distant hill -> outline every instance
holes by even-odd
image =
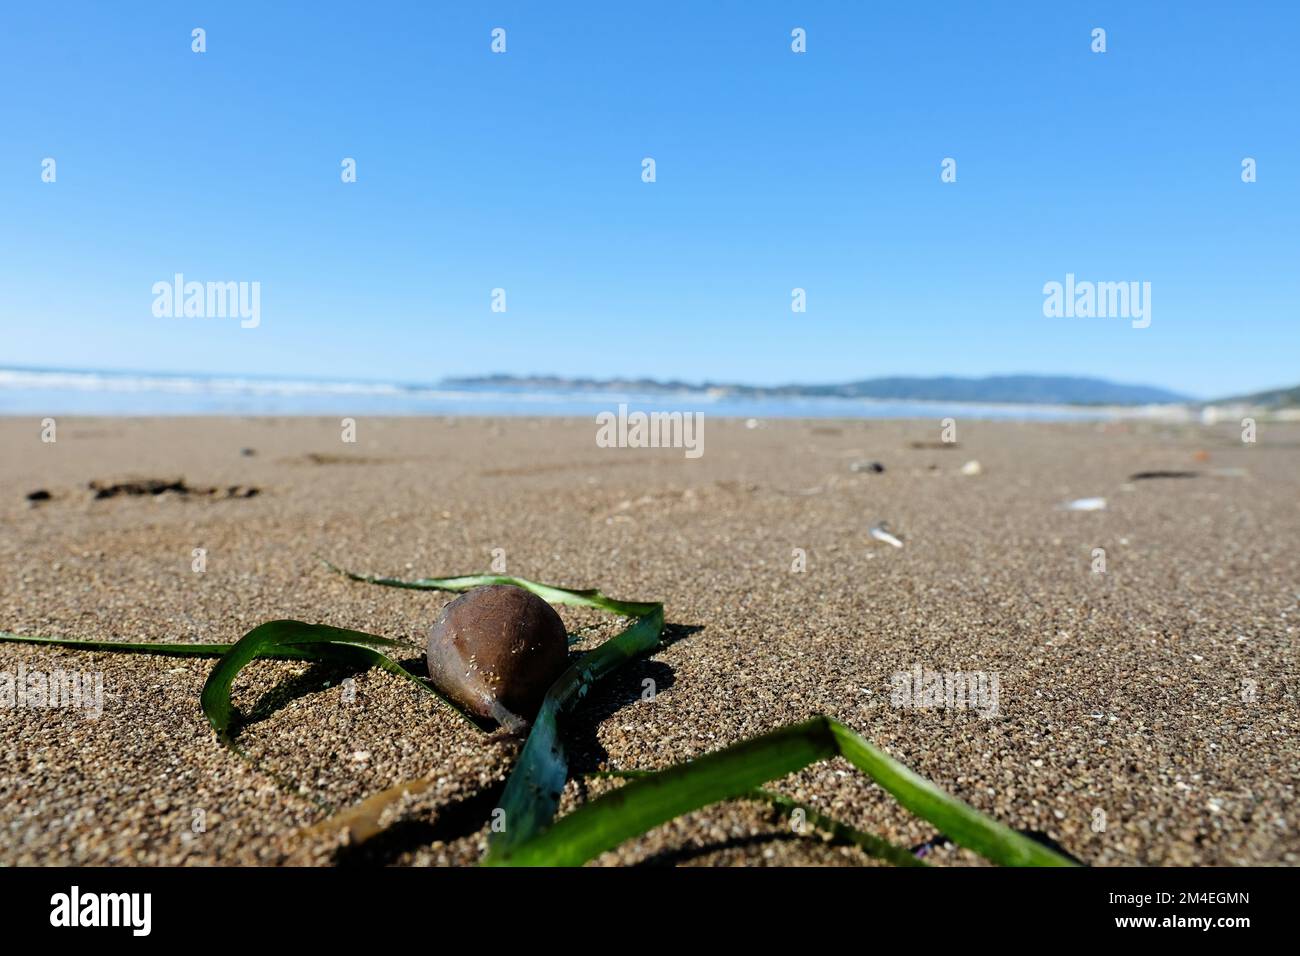
[[[1260,406],[1268,408],[1293,408],[1300,407],[1300,385],[1289,388],[1281,388],[1261,391],[1245,395],[1235,396],[1216,400],[1206,404],[1217,405],[1247,405]]]
[[[706,382],[696,384],[648,379],[594,379],[551,376],[492,375],[448,380],[442,384],[452,387],[493,387],[591,391],[660,392],[704,391],[743,397],[832,397],[888,400],[1026,404],[1105,405],[1136,405],[1190,402],[1190,397],[1157,387],[1116,383],[1096,378],[1054,376],[1010,375],[975,378],[950,377],[894,377],[870,379],[840,384],[761,386]]]

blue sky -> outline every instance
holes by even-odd
[[[1062,373],[1152,383],[1205,397],[1300,381],[1300,130],[1297,4],[840,3],[466,4],[197,3],[65,4],[5,5],[0,44],[0,364],[413,380],[502,371],[757,382],[826,382],[896,374]],[[1070,272],[1082,279],[1152,283],[1152,326],[1134,330],[1126,319],[1044,318],[1042,285]],[[151,285],[178,272],[193,280],[261,282],[261,326],[243,330],[236,319],[155,318]],[[340,182],[342,158],[357,159],[358,183]],[[808,312],[791,313],[791,288],[807,289]],[[790,52],[792,28],[806,28],[808,53]],[[1241,160],[1258,160],[1258,183],[1241,183]],[[507,53],[490,52],[492,28],[507,29]],[[1092,28],[1107,29],[1107,53],[1090,52]],[[939,181],[944,157],[957,159],[957,183]],[[191,28],[207,30],[207,53],[191,52]],[[40,182],[42,158],[56,158],[57,182]],[[495,287],[507,289],[507,313],[489,310]],[[655,158],[657,182],[641,182],[641,160]]]

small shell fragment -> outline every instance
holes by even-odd
[[[849,470],[854,473],[860,473],[864,472],[876,474],[884,473],[885,467],[879,461],[855,461],[850,463]]]
[[[882,522],[872,526],[869,532],[872,538],[890,545],[897,548],[903,548],[903,541],[889,531],[887,523]]]
[[[1064,510],[1079,511],[1096,511],[1105,510],[1107,506],[1107,500],[1103,497],[1095,497],[1077,499],[1066,503],[1061,506]]]

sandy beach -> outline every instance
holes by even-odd
[[[957,445],[942,445],[938,421],[706,421],[704,450],[598,448],[591,420],[360,418],[355,443],[342,442],[338,419],[59,419],[56,443],[42,443],[38,419],[0,419],[0,628],[25,634],[129,641],[232,642],[262,621],[291,617],[422,642],[448,595],[371,587],[327,572],[318,557],[364,572],[409,577],[486,572],[499,548],[512,575],[666,605],[667,644],[598,688],[565,725],[572,772],[666,766],[815,714],[833,715],[948,791],[1015,828],[1041,832],[1092,865],[1224,865],[1300,863],[1295,800],[1300,764],[1296,645],[1300,614],[1300,425],[1261,425],[1257,444],[1242,444],[1239,428],[1143,423],[957,423]],[[473,864],[487,845],[486,823],[519,745],[480,734],[393,674],[311,664],[256,662],[235,683],[246,761],[218,743],[197,702],[211,662],[0,645],[0,671],[60,668],[103,675],[103,712],[98,718],[67,708],[0,708],[0,864]],[[792,832],[788,820],[763,805],[729,803],[694,813],[600,857],[599,864],[870,865],[860,850]],[[847,763],[836,759],[772,784],[773,788],[907,847],[936,835]],[[997,711],[894,706],[891,677],[916,668],[997,676]],[[360,848],[302,830],[392,784],[427,776],[432,785],[397,811],[383,836]],[[95,494],[126,478],[183,479],[188,492]],[[608,616],[563,609],[569,628],[593,625],[588,641],[617,632]],[[980,865],[973,853],[941,846],[928,859],[942,865]],[[569,782],[561,813],[610,784]],[[1105,511],[1065,511],[1064,501],[1105,497]],[[872,540],[868,530],[885,520],[903,547]],[[1129,479],[1152,470],[1195,475]]]

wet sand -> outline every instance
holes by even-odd
[[[291,616],[420,642],[448,595],[354,584],[323,569],[318,556],[363,571],[404,577],[484,572],[500,548],[512,575],[666,604],[669,643],[599,687],[565,725],[573,771],[662,767],[818,713],[833,715],[949,791],[1016,828],[1043,832],[1092,865],[1295,864],[1300,858],[1294,802],[1300,770],[1296,645],[1300,613],[1300,425],[1264,425],[1252,446],[1232,427],[957,422],[958,447],[941,445],[939,422],[706,422],[703,457],[688,460],[681,450],[597,448],[592,421],[516,419],[359,419],[356,444],[342,443],[337,419],[66,419],[47,445],[35,419],[0,419],[0,629],[53,636],[122,640],[231,642],[262,621]],[[391,674],[320,665],[256,662],[235,683],[247,762],[218,744],[197,703],[211,661],[61,651],[0,644],[0,672],[61,668],[103,677],[103,714],[96,719],[68,708],[0,708],[0,864],[474,863],[487,843],[486,823],[518,747],[485,737]],[[788,821],[763,805],[730,804],[698,811],[600,858],[605,863],[870,865],[861,851],[792,832]],[[910,847],[935,834],[844,761],[821,763],[771,786],[855,825]],[[384,787],[427,775],[429,789],[396,810],[389,832],[361,848],[296,834]],[[997,677],[997,711],[893,706],[892,677],[915,667]],[[97,497],[87,484],[132,478],[183,479],[189,492]],[[564,609],[570,627],[604,622],[590,640],[615,632],[607,617]],[[980,863],[968,852],[940,847],[929,859],[942,865]],[[569,783],[561,812],[607,784]],[[1062,511],[1062,501],[1104,496],[1103,511]],[[868,528],[885,519],[903,548],[872,540]],[[1196,471],[1196,478],[1127,479],[1151,471]],[[194,549],[206,550],[206,571],[193,571]]]

